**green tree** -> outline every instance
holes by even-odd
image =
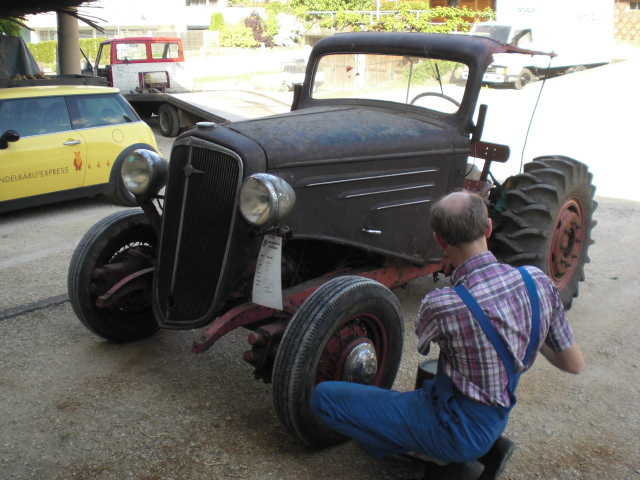
[[[343,11],[347,10],[351,11],[356,10],[375,10],[376,6],[375,0],[292,0],[287,4],[295,10],[302,8],[307,11]]]
[[[221,31],[225,24],[223,14],[220,12],[216,12],[211,15],[210,21],[209,30],[214,31]]]
[[[234,47],[251,48],[259,45],[257,41],[254,38],[252,30],[243,24],[236,24],[232,25],[225,25],[220,32],[220,47]]]
[[[0,33],[3,33],[9,36],[19,36],[20,27],[19,23],[19,19],[9,20],[11,19],[0,19]]]

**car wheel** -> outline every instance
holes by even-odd
[[[162,104],[159,108],[158,113],[160,130],[163,136],[168,137],[174,137],[178,135],[180,127],[180,120],[178,110],[170,104]]]
[[[130,282],[115,294],[111,302],[104,306],[98,306],[99,298],[104,295],[115,285],[129,275],[151,268],[154,262],[157,243],[157,237],[144,214],[138,210],[124,210],[106,217],[94,225],[83,237],[75,250],[71,260],[67,279],[69,299],[74,311],[80,320],[89,330],[110,341],[119,342],[132,341],[146,337],[159,330],[151,307],[151,281],[152,273],[148,273]]]
[[[548,275],[559,290],[565,308],[570,308],[573,298],[578,295],[578,284],[584,277],[584,265],[589,262],[588,247],[592,243],[591,232],[596,223],[592,217],[598,203],[594,201],[595,188],[592,184],[592,175],[588,170],[587,166],[571,158],[560,156],[537,157],[525,166],[524,173],[511,177],[506,181],[503,196],[498,203],[505,209],[495,215],[495,231],[490,240],[490,247],[498,259],[515,266],[534,264]]]
[[[345,438],[318,422],[310,408],[310,398],[316,384],[328,380],[344,380],[390,388],[394,381],[401,358],[403,338],[403,315],[397,298],[388,288],[377,282],[363,277],[345,276],[328,281],[306,299],[287,326],[276,356],[273,372],[273,399],[275,409],[284,427],[293,435],[309,446],[320,447],[340,442]]]
[[[514,85],[515,89],[519,90],[523,88],[528,84],[532,82],[535,78],[532,72],[528,68],[523,68],[516,80]]]

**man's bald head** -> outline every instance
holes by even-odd
[[[442,198],[431,207],[431,228],[450,245],[454,246],[471,242],[479,238],[484,237],[489,225],[487,208],[482,198],[477,195],[465,192],[454,192]]]

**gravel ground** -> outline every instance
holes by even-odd
[[[162,331],[149,339],[125,345],[107,344],[81,326],[66,302],[0,320],[0,479],[122,480],[311,479],[420,479],[420,468],[409,462],[371,459],[352,442],[319,451],[307,450],[281,428],[271,405],[271,387],[253,379],[250,367],[240,358],[248,347],[245,330],[226,335],[204,356],[189,352],[196,331]],[[514,480],[545,479],[640,479],[640,411],[637,407],[640,390],[639,330],[637,319],[640,308],[640,261],[636,253],[640,224],[640,202],[598,196],[600,204],[586,279],[568,317],[588,361],[584,373],[575,377],[558,372],[541,358],[520,383],[518,401],[506,433],[518,446],[502,478]],[[6,214],[0,217],[0,311],[64,294],[69,257],[81,236],[96,220],[118,209],[99,199],[90,199]],[[430,279],[422,279],[396,291],[405,312],[405,352],[395,388],[405,390],[412,388],[418,359],[412,325],[419,299],[435,285]],[[594,181],[607,192],[615,191],[616,184],[633,185],[633,175],[600,175]],[[637,160],[612,154],[608,169],[618,169]],[[171,142],[161,139],[161,149],[167,149]]]
[[[389,460],[372,460],[351,442],[319,452],[306,449],[281,429],[272,409],[270,386],[252,379],[251,368],[240,359],[248,347],[244,330],[223,337],[207,354],[197,356],[189,352],[195,331],[162,331],[150,339],[122,346],[103,342],[80,325],[67,302],[0,321],[0,469],[2,479],[88,479],[187,480],[236,478],[249,479],[417,479],[421,470],[412,464]],[[587,358],[586,372],[578,376],[563,375],[541,359],[519,385],[519,404],[514,410],[506,434],[519,445],[502,479],[640,479],[640,412],[638,408],[640,368],[636,345],[640,342],[637,323],[639,278],[637,257],[633,255],[640,223],[640,203],[599,198],[598,225],[586,281],[569,317]],[[104,204],[55,209],[68,223],[49,225],[50,207],[12,214],[2,219],[2,260],[8,263],[11,251],[29,250],[30,241],[23,241],[26,230],[32,239],[68,237],[71,248],[49,257],[46,283],[61,292],[75,232],[94,215],[103,215]],[[405,311],[406,332],[405,353],[395,388],[411,389],[418,360],[411,325],[420,296],[433,287],[431,279],[422,279],[396,291]],[[29,280],[39,277],[38,260],[22,260],[19,265],[2,269],[0,288],[4,296],[11,285],[21,285],[20,298],[40,298],[40,284]]]

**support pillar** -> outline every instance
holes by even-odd
[[[81,58],[80,49],[78,19],[67,14],[58,12],[57,15],[58,39],[57,54],[58,74],[62,75],[67,74],[74,74],[79,75],[81,72]]]

